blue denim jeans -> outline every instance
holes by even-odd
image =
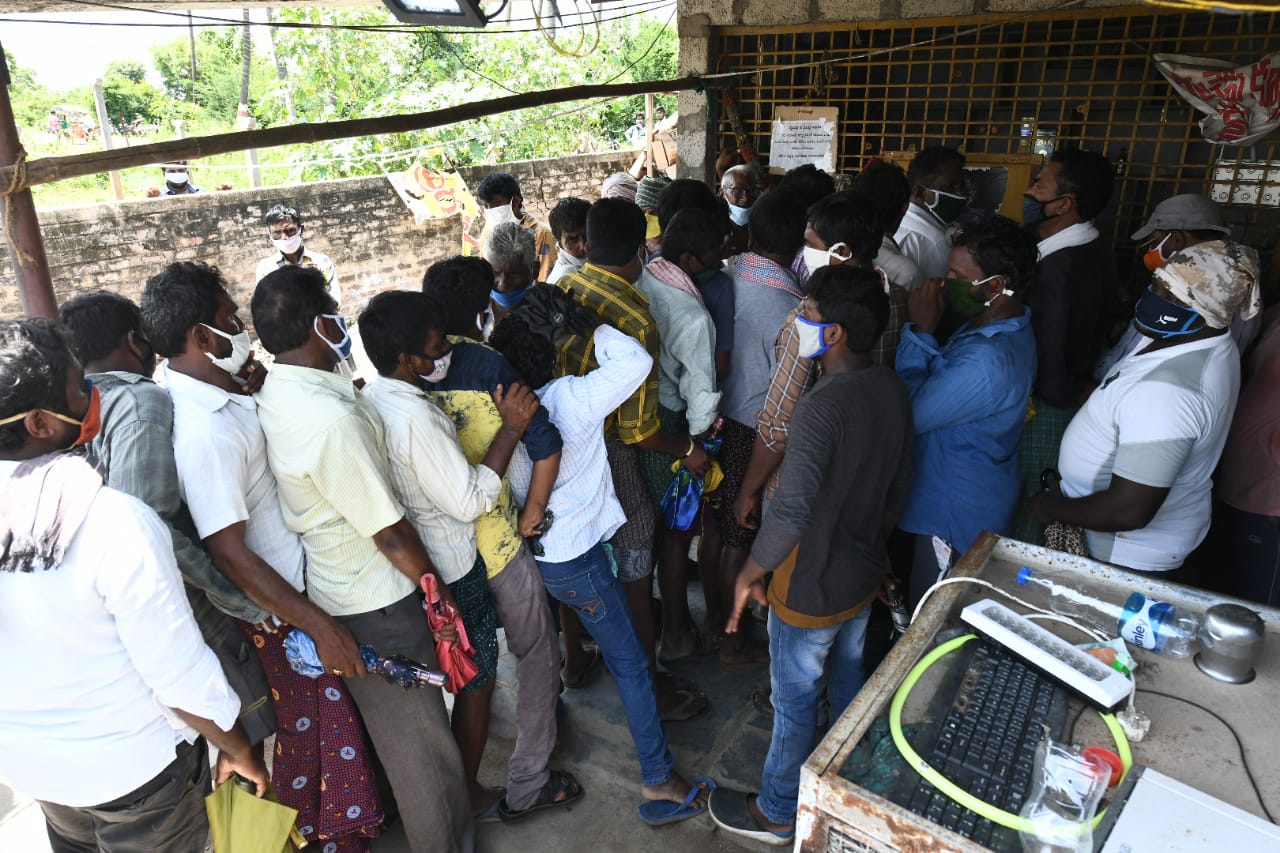
[[[775,712],[771,743],[766,759],[757,803],[764,816],[773,823],[791,825],[796,819],[801,767],[815,746],[819,698],[825,672],[832,724],[849,705],[864,683],[863,654],[866,629],[871,607],[867,606],[856,617],[826,628],[801,628],[789,625],[772,612],[767,619],[771,660],[772,702]]]
[[[614,577],[608,556],[600,543],[575,559],[559,563],[537,561],[545,583],[554,598],[573,609],[594,638],[617,685],[642,771],[644,786],[659,785],[669,780],[674,772],[674,761],[662,725],[649,667],[649,658],[636,633],[626,596],[618,579]]]

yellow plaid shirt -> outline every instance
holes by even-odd
[[[569,293],[575,302],[600,315],[606,323],[640,342],[653,359],[653,366],[643,384],[605,422],[605,438],[635,445],[659,432],[661,427],[658,415],[658,364],[660,344],[658,327],[649,310],[647,298],[629,281],[588,263],[579,270],[560,278],[556,285]],[[594,353],[592,339],[568,334],[560,341],[558,356],[559,375],[583,376],[598,366]]]

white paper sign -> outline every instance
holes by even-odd
[[[808,163],[823,171],[830,172],[835,171],[836,141],[838,110],[832,107],[812,108],[793,107],[787,108],[780,107],[776,110],[771,130],[771,142],[768,160],[771,171],[785,171]]]

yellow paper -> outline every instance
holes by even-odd
[[[288,842],[298,814],[296,810],[280,804],[275,799],[274,791],[268,788],[267,796],[262,798],[228,780],[217,787],[215,791],[205,799],[210,826],[214,853],[291,853]]]

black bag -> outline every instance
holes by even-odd
[[[520,317],[525,321],[531,331],[546,338],[554,345],[564,334],[574,334],[586,337],[588,333],[585,326],[577,316],[578,309],[569,293],[554,285],[537,283],[530,286],[521,302],[512,310],[512,314]]]

